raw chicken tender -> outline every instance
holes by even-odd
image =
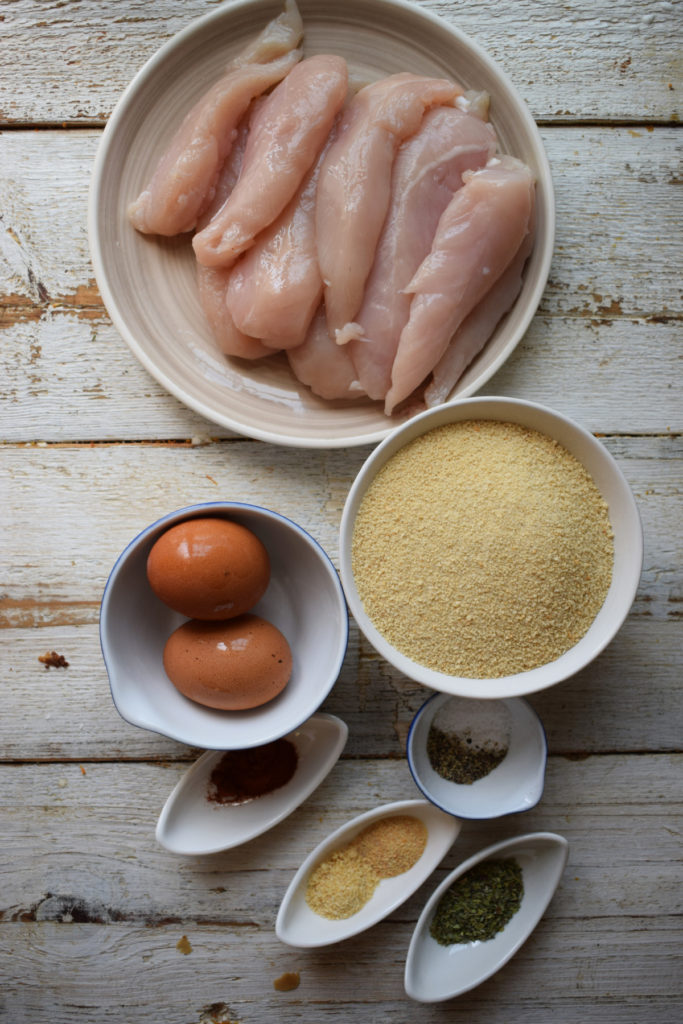
[[[363,392],[356,379],[355,370],[346,349],[337,345],[328,330],[326,311],[322,303],[315,315],[303,344],[295,348],[287,349],[287,355],[290,366],[296,377],[320,397],[330,400],[363,397]]]
[[[342,118],[337,136],[324,161],[319,181],[316,220],[319,263],[325,287],[325,302],[330,330],[334,332],[353,320],[361,305],[364,286],[372,264],[381,229],[389,206],[392,167],[398,146],[418,129],[425,110],[435,105],[452,104],[462,90],[452,82],[402,72],[362,88],[349,104]]]
[[[446,351],[433,370],[433,378],[425,390],[425,402],[429,408],[444,402],[462,374],[490,338],[502,317],[511,309],[522,287],[524,266],[533,248],[534,231],[530,230],[510,264],[475,308],[466,318],[451,340]]]
[[[223,268],[207,268],[197,264],[197,278],[200,302],[205,315],[217,344],[224,354],[247,359],[256,359],[273,354],[275,350],[262,344],[260,340],[246,335],[236,327],[227,307],[226,294],[231,270]]]
[[[349,350],[361,384],[372,399],[384,399],[391,384],[391,371],[401,332],[409,317],[411,298],[404,290],[430,249],[439,219],[462,182],[463,172],[484,166],[495,152],[496,138],[492,125],[455,107],[437,107],[426,113],[418,131],[398,149],[391,180],[391,203],[382,231],[361,307],[355,319],[359,326],[355,340],[350,341]]]
[[[221,167],[232,146],[238,123],[253,99],[284,78],[300,59],[303,53],[295,48],[303,36],[303,26],[295,2],[288,0],[284,13],[269,23],[259,36],[228,65],[227,72],[189,111],[157,166],[149,184],[128,209],[128,216],[134,227],[141,232],[170,236],[191,230],[195,226],[202,209],[211,201]]]
[[[283,13],[269,22],[259,35],[243,49],[233,62],[237,66],[241,64],[256,63],[270,61],[297,47],[303,38],[304,32],[303,22],[295,0],[284,0],[284,9]]]
[[[518,160],[505,156],[491,159],[484,169],[466,173],[464,186],[455,195],[441,217],[430,253],[422,263],[406,290],[413,295],[408,322],[402,331],[392,371],[392,384],[384,402],[387,415],[423,381],[442,357],[454,333],[511,262],[529,229],[533,206],[534,180],[530,169]]]
[[[291,348],[302,344],[322,297],[323,285],[318,265],[315,235],[315,205],[317,182],[326,147],[294,198],[290,202],[276,222],[257,237],[254,246],[244,255],[232,272],[227,294],[228,307],[237,326],[243,331],[279,348]]]
[[[224,203],[232,191],[239,178],[252,117],[264,100],[262,96],[253,101],[253,102],[244,116],[237,126],[233,143],[219,173],[212,198],[198,218],[197,225],[198,230],[207,225]]]
[[[236,326],[229,312],[226,300],[231,271],[223,268],[206,268],[197,263],[197,279],[200,304],[217,345],[224,354],[241,358],[254,359],[273,354],[274,349],[265,347],[259,340],[244,333]],[[251,118],[254,111],[263,100],[258,98],[239,124],[232,149],[221,170],[212,202],[203,216],[207,223],[231,191],[239,177]]]
[[[254,359],[273,353],[273,349],[266,348],[260,341],[245,334],[236,327],[227,307],[226,297],[231,272],[222,268],[205,268],[197,263],[197,280],[200,303],[216,343],[225,355]],[[213,200],[203,215],[203,219],[207,223],[232,190],[239,176],[254,104],[258,105],[263,100],[257,99],[239,124],[232,148],[220,172]]]
[[[296,193],[304,177],[314,163],[346,98],[349,72],[343,58],[330,55],[318,55],[300,62],[276,88],[254,118],[246,148],[241,176],[231,195],[208,226],[194,236],[193,243],[198,261],[208,266],[227,266],[252,245],[256,234],[274,221]]]

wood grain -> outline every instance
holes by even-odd
[[[410,1020],[415,1014],[400,996],[406,947],[421,907],[444,873],[474,851],[506,835],[539,829],[557,829],[570,840],[570,865],[541,925],[508,967],[479,989],[443,1007],[420,1007],[420,1020],[541,1021],[543,1011],[560,1002],[567,1019],[627,1021],[639,1005],[639,1020],[673,1020],[679,1000],[672,943],[680,932],[680,893],[673,865],[680,847],[670,825],[681,816],[675,788],[681,758],[600,757],[581,761],[551,760],[544,798],[537,809],[512,819],[467,825],[432,879],[385,922],[341,947],[304,951],[282,946],[272,932],[279,901],[300,861],[327,832],[371,805],[413,795],[407,769],[389,762],[340,763],[314,796],[271,833],[235,850],[202,858],[175,858],[155,845],[150,833],[159,808],[181,769],[134,765],[71,766],[7,767],[2,772],[9,811],[13,904],[4,908],[0,939],[11,950],[14,978],[20,978],[35,961],[28,983],[12,983],[4,997],[13,1021],[48,1011],[47,992],[60,1006],[71,1000],[73,1017],[55,1015],[55,1020],[85,1020],[96,1011],[99,1020],[148,1020],[162,991],[165,1020],[199,1020],[203,1006],[223,1001],[237,1020],[343,1020]],[[13,826],[11,808],[28,787],[36,837],[31,870],[21,864],[21,815]],[[301,986],[287,997],[273,991],[272,982],[285,971],[299,971]],[[144,991],[127,991],[121,977],[132,973],[144,980]],[[176,944],[185,936],[192,951],[183,957]]]
[[[676,209],[678,132],[659,128],[656,134],[615,128],[572,131],[564,128],[545,132],[547,149],[554,171],[559,227],[550,279],[538,314],[516,352],[486,386],[486,391],[546,402],[560,380],[572,380],[581,366],[582,387],[573,388],[563,409],[590,429],[608,432],[662,432],[676,425],[680,408],[675,382],[680,371],[680,280],[676,270],[677,224],[661,212]],[[6,230],[0,234],[0,331],[7,354],[7,378],[0,394],[7,440],[95,440],[231,436],[229,432],[185,409],[161,388],[137,362],[110,323],[102,307],[89,258],[86,229],[88,176],[99,136],[93,132],[35,133],[0,134],[0,214]],[[643,371],[658,384],[658,402],[645,403],[637,425],[631,413],[643,389]],[[52,211],[54,174],[64,202]],[[591,238],[591,260],[586,259],[583,238]]]
[[[386,665],[351,624],[349,648],[338,682],[322,707],[348,722],[349,738],[341,759],[316,793],[274,830],[235,850],[203,858],[175,858],[155,843],[154,828],[161,805],[199,751],[129,725],[115,712],[99,647],[98,607],[109,569],[126,543],[157,516],[188,503],[224,497],[267,505],[302,523],[336,560],[339,520],[349,486],[370,449],[300,452],[237,437],[194,414],[165,392],[136,361],[114,329],[101,302],[88,252],[87,213],[89,177],[103,126],[129,80],[166,39],[217,4],[212,0],[119,0],[17,0],[0,5],[0,330],[2,369],[0,394],[0,675],[3,691],[0,725],[0,1020],[13,1024],[213,1024],[337,1024],[351,1020],[367,1024],[446,1024],[677,1024],[683,1015],[681,992],[681,614],[683,591],[681,524],[681,256],[680,13],[665,0],[502,0],[501,4],[420,0],[481,43],[511,78],[539,123],[555,181],[558,227],[550,278],[538,312],[519,347],[485,390],[553,405],[597,434],[618,461],[636,496],[645,532],[645,561],[635,604],[617,637],[591,666],[565,683],[530,698],[546,728],[550,754],[543,798],[532,811],[490,822],[469,822],[434,876],[397,913],[351,942],[309,952],[285,947],[273,934],[275,914],[288,882],[306,853],[332,829],[375,804],[418,795],[404,757],[407,730],[429,692]],[[443,1005],[416,1005],[404,995],[402,967],[420,908],[446,870],[492,841],[535,829],[558,831],[570,840],[570,859],[556,895],[535,933],[506,967],[474,991]],[[292,970],[300,974],[299,988],[278,993],[272,982]],[[49,669],[38,659],[54,649],[69,666]]]
[[[480,44],[511,78],[538,121],[581,121],[669,122],[678,119],[680,70],[675,42],[677,23],[676,3],[641,0],[574,0],[561,4],[531,0],[504,0],[488,12],[475,0],[463,0],[455,6],[448,0],[417,0],[423,8],[440,15]],[[140,0],[128,0],[114,16],[103,18],[101,4],[94,0],[16,0],[4,6],[2,30],[8,41],[0,90],[0,125],[49,124],[103,124],[127,83],[162,44],[194,19],[215,8],[215,0],[157,0],[153,5]],[[278,10],[275,1],[268,10]]]

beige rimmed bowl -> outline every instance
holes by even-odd
[[[220,426],[261,440],[298,447],[333,448],[381,441],[400,420],[385,417],[380,402],[324,402],[295,380],[282,354],[254,362],[226,358],[219,352],[204,321],[197,294],[194,257],[188,235],[168,240],[138,234],[127,221],[126,208],[147,182],[158,159],[186,111],[220,75],[227,60],[283,9],[280,0],[238,0],[205,14],[171,39],[148,61],[124,92],[106,125],[93,168],[89,204],[89,240],[97,284],[114,325],[140,362],[163,387],[192,409]],[[306,55],[330,51],[346,58],[353,80],[370,81],[402,70],[456,78],[464,87],[490,92],[491,116],[502,150],[527,162],[537,174],[537,238],[520,294],[514,306],[457,384],[453,394],[465,397],[480,388],[504,362],[524,334],[540,302],[549,271],[554,238],[554,201],[550,172],[540,135],[527,107],[508,78],[476,43],[450,23],[417,6],[400,0],[300,0]]]
[[[635,499],[618,465],[605,446],[588,431],[561,413],[532,402],[500,397],[477,397],[453,401],[419,415],[396,429],[378,446],[364,463],[347,496],[340,526],[340,573],[349,608],[359,627],[381,656],[408,677],[435,690],[463,697],[493,699],[521,696],[545,689],[566,679],[587,666],[609,644],[623,624],[634,600],[642,569],[643,549],[642,527]],[[526,671],[494,678],[474,678],[455,676],[434,670],[411,659],[390,643],[378,630],[366,612],[357,588],[352,567],[352,540],[358,510],[369,487],[379,472],[395,453],[417,437],[439,426],[465,420],[492,420],[520,424],[553,438],[573,455],[589,473],[607,505],[614,543],[614,557],[611,583],[603,604],[586,633],[576,644],[554,661]]]

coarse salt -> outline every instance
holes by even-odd
[[[432,721],[432,725],[444,733],[454,735],[464,741],[469,741],[473,747],[486,750],[497,749],[507,749],[509,742],[511,717],[507,707],[502,701],[476,700],[454,697],[440,707]]]

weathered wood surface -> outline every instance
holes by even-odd
[[[677,344],[681,298],[679,266],[680,220],[675,217],[681,161],[680,132],[666,128],[653,133],[620,128],[571,130],[563,128],[544,131],[554,176],[557,202],[557,244],[548,285],[539,313],[515,354],[487,385],[485,391],[542,401],[556,390],[558,380],[575,380],[580,369],[581,385],[568,392],[563,409],[591,429],[606,432],[658,432],[673,427],[679,407],[676,381],[680,373],[681,345]],[[0,235],[0,328],[7,357],[7,377],[0,392],[5,440],[97,440],[230,435],[228,431],[200,419],[167,395],[135,360],[108,321],[99,298],[88,253],[86,222],[89,176],[99,135],[92,132],[13,132],[0,135],[0,213],[4,230]],[[646,374],[658,387],[658,402],[641,402]],[[55,179],[62,201],[54,210]],[[584,245],[590,238],[590,259]]]
[[[177,444],[8,446],[0,453],[3,476],[7,483],[6,529],[0,535],[0,616],[8,641],[0,649],[0,664],[5,681],[4,713],[0,722],[3,747],[8,757],[123,757],[158,756],[178,749],[172,742],[121,725],[111,704],[97,638],[99,601],[111,566],[129,539],[164,512],[190,503],[216,499],[245,500],[271,507],[303,524],[336,560],[339,520],[346,493],[368,450],[308,452],[303,464],[298,451],[234,440],[195,447]],[[604,443],[619,461],[639,503],[646,539],[645,563],[637,598],[627,623],[599,659],[571,681],[533,699],[549,730],[551,748],[563,752],[678,749],[681,703],[680,666],[674,655],[680,629],[681,501],[674,484],[681,457],[680,436],[609,438]],[[350,722],[350,753],[399,756],[411,717],[427,692],[404,679],[359,641],[355,626],[342,674],[325,707]],[[46,670],[37,658],[47,649],[60,650],[70,663],[68,671]],[[28,713],[35,726],[28,737],[20,726]],[[72,703],[80,709],[76,721],[67,714]],[[656,671],[657,693],[653,703],[652,678]]]
[[[404,762],[342,761],[310,800],[271,833],[233,851],[202,858],[175,858],[155,845],[151,831],[164,798],[180,774],[181,766],[97,765],[6,766],[2,771],[8,862],[2,888],[12,894],[0,933],[13,963],[12,979],[4,994],[8,1020],[93,1021],[201,1021],[204,1007],[223,1003],[231,1021],[399,1020],[500,1022],[547,1021],[550,1014],[572,1021],[674,1021],[679,992],[674,946],[681,905],[677,868],[681,756],[643,757],[606,756],[580,761],[551,758],[543,803],[522,817],[466,825],[436,874],[388,920],[342,946],[304,952],[281,945],[272,933],[277,907],[291,876],[320,834],[378,803],[416,795]],[[570,860],[559,889],[541,925],[509,966],[487,984],[446,1006],[411,1008],[401,996],[404,956],[420,907],[446,871],[482,846],[528,830],[560,830],[571,842]],[[290,994],[273,992],[272,981],[287,970],[300,972],[301,986]],[[33,853],[29,864],[23,858],[27,812],[33,820]],[[192,951],[183,956],[176,945],[186,935]]]
[[[680,115],[680,47],[680,8],[667,0],[570,0],[561,4],[544,0],[505,0],[488,9],[476,0],[417,0],[426,9],[438,14],[481,44],[512,79],[537,119],[559,121],[583,120],[667,123]],[[159,46],[192,20],[214,9],[218,0],[130,0],[105,6],[96,0],[13,0],[2,5],[3,74],[0,83],[0,125],[104,123],[124,87]]]
[[[352,627],[347,659],[324,709],[343,717],[351,731],[342,759],[317,792],[275,830],[236,850],[205,858],[174,858],[154,842],[154,826],[164,799],[198,751],[126,724],[113,708],[99,648],[97,620],[100,596],[113,560],[133,535],[163,512],[196,501],[226,498],[264,503],[302,523],[336,559],[339,518],[349,485],[370,449],[300,452],[236,437],[190,412],[157,385],[119,339],[102,305],[89,259],[86,223],[88,181],[102,126],[126,83],[165,39],[216,4],[206,1],[14,0],[0,6],[0,329],[2,369],[0,388],[0,677],[4,689],[0,725],[0,1019],[9,1024],[158,1021],[174,1024],[305,1022],[532,1024],[671,1024],[681,1019],[680,793],[682,700],[681,315],[680,5],[644,0],[478,3],[422,0],[480,42],[510,75],[541,125],[556,188],[558,232],[550,279],[538,314],[517,350],[485,390],[537,400],[562,410],[602,437],[634,490],[645,528],[645,565],[634,607],[619,635],[594,664],[570,681],[531,698],[546,727],[550,753],[546,787],[538,808],[519,816],[468,825],[432,879],[388,920],[351,942],[311,952],[285,948],[272,933],[278,902],[300,860],[329,830],[377,803],[418,795],[404,758],[406,732],[427,691],[388,667]],[[418,912],[445,870],[491,841],[534,829],[558,830],[570,840],[570,860],[558,891],[537,931],[507,967],[473,992],[441,1006],[416,1006],[402,991],[405,953]],[[272,982],[285,971],[300,971],[299,989],[276,993]],[[49,649],[65,654],[69,668],[47,670],[37,659]],[[183,956],[176,944],[185,934],[193,951]]]

